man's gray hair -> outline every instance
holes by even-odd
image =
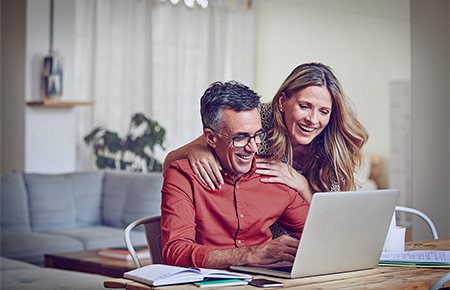
[[[215,82],[210,85],[201,98],[200,105],[201,103],[201,116],[204,129],[209,128],[217,131],[221,131],[223,127],[222,113],[225,108],[229,108],[238,111],[251,110],[255,108],[260,112],[260,96],[247,86],[235,81],[231,81],[227,82]]]

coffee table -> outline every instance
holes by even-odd
[[[45,267],[76,271],[103,275],[111,277],[119,278],[123,277],[123,273],[136,268],[136,267],[133,261],[126,261],[104,258],[98,256],[98,250],[89,250],[85,251],[71,252],[59,253],[45,254]],[[151,260],[141,260],[142,267],[143,266],[151,264]]]

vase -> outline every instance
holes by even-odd
[[[58,99],[62,96],[63,90],[63,59],[61,55],[56,51],[50,51],[48,55],[45,56],[43,63],[43,69],[42,80],[43,94],[45,98],[54,99]]]

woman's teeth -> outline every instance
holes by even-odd
[[[315,128],[304,127],[306,126],[299,125],[299,127],[303,130],[308,132],[312,132],[314,129]]]

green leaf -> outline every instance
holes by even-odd
[[[114,169],[116,168],[115,161],[114,159],[108,157],[100,156],[97,159],[97,165],[99,169],[103,169],[108,167],[109,168]]]
[[[137,113],[132,116],[132,124],[135,124],[136,127],[140,125],[145,121],[148,119],[144,116],[145,115],[141,113]]]
[[[91,133],[86,136],[85,136],[84,140],[88,145],[92,142],[93,142],[95,137],[102,129],[101,127],[98,127],[94,129]]]
[[[123,144],[123,142],[117,133],[109,132],[111,131],[106,131],[104,135],[103,136],[104,144],[108,149],[111,153],[115,153],[122,150]]]
[[[132,162],[128,162],[121,160],[120,163],[121,170],[126,170],[129,165],[130,167],[133,163]]]

